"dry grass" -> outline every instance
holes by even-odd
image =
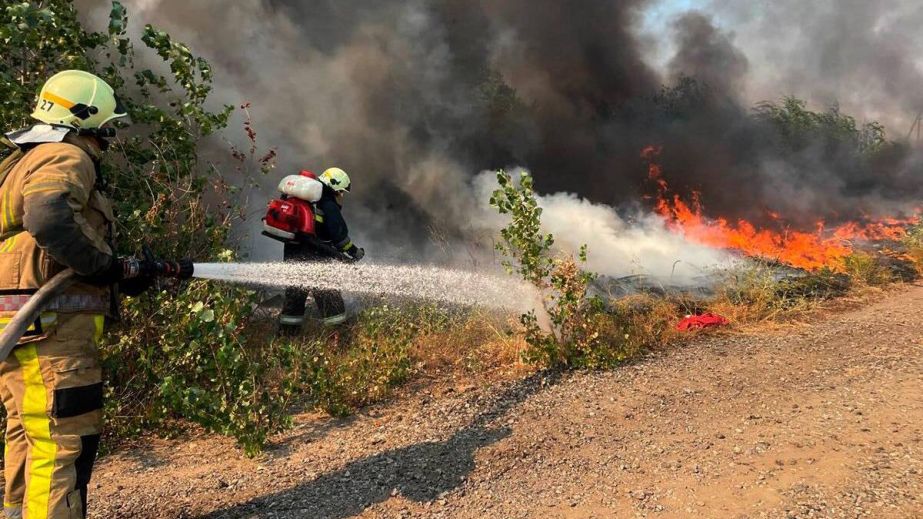
[[[428,378],[449,377],[458,382],[466,378],[473,380],[488,377],[506,377],[520,372],[525,368],[520,355],[525,346],[522,336],[518,331],[519,325],[510,315],[481,309],[473,309],[454,322],[452,326],[446,327],[418,336],[411,351],[422,374]]]
[[[361,407],[388,399],[397,392],[416,389],[422,386],[446,384],[464,386],[517,376],[532,369],[521,362],[520,353],[525,344],[512,316],[480,309],[450,309],[424,304],[383,304],[379,302],[364,310],[349,324],[334,330],[311,325],[303,336],[291,340],[294,348],[300,352],[295,370],[300,372],[304,394],[309,405],[336,415],[348,414]]]
[[[664,347],[676,339],[679,335],[674,326],[678,317],[682,315],[683,301],[678,299],[671,300],[647,294],[638,294],[611,302],[611,319],[614,324],[618,323],[624,340],[626,353],[632,356],[645,349],[654,349]]]
[[[817,308],[821,302],[846,293],[848,282],[841,277],[829,272],[810,274],[803,277],[785,278],[780,279],[777,270],[765,265],[755,264],[739,269],[730,275],[716,290],[716,295],[705,303],[709,310],[725,317],[733,323],[756,323],[781,320],[804,314]]]

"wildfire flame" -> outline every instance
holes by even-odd
[[[816,270],[826,267],[839,271],[843,264],[842,260],[853,252],[853,242],[859,241],[894,240],[902,238],[906,233],[906,226],[917,222],[918,218],[899,219],[891,218],[871,223],[848,222],[828,229],[823,220],[816,222],[814,233],[784,228],[780,231],[758,228],[747,220],[730,221],[724,217],[710,218],[704,215],[699,193],[694,191],[687,201],[677,194],[670,195],[669,187],[662,174],[662,170],[656,159],[661,150],[654,146],[647,146],[641,156],[649,163],[649,179],[657,185],[656,212],[665,219],[669,227],[684,234],[688,238],[699,243],[713,247],[737,250],[746,255],[768,259],[806,270]],[[777,213],[769,211],[768,217],[781,224],[784,218]]]

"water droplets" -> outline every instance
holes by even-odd
[[[427,266],[352,264],[329,262],[306,262],[300,263],[270,262],[266,263],[199,263],[195,265],[195,277],[236,283],[279,288],[294,286],[308,288],[335,289],[354,293],[390,295],[464,305],[475,305],[521,311],[531,308],[536,300],[535,292],[530,286],[507,277],[462,270]]]

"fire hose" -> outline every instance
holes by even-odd
[[[0,362],[5,361],[8,356],[28,329],[39,317],[43,309],[49,305],[53,299],[77,281],[76,273],[71,269],[66,269],[56,275],[38,290],[7,324],[0,335]]]
[[[55,298],[60,295],[74,283],[80,279],[72,269],[68,268],[53,277],[33,294],[6,325],[0,335],[0,362],[5,361],[20,339],[40,316],[41,312],[50,305]],[[156,259],[150,249],[145,245],[143,252],[146,266],[152,271],[147,273],[160,277],[167,277],[185,279],[192,277],[193,271],[193,264],[190,260],[172,261],[165,261]],[[137,276],[141,273],[142,267],[141,262],[135,258],[127,258],[122,263],[126,280]]]

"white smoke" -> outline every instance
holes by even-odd
[[[623,218],[612,207],[593,203],[572,193],[557,193],[537,197],[542,210],[542,224],[545,231],[554,235],[556,244],[564,252],[576,255],[585,243],[588,248],[587,270],[616,278],[634,275],[644,275],[670,285],[701,286],[708,275],[718,269],[728,267],[736,261],[736,257],[726,252],[688,241],[682,235],[667,228],[662,217],[639,209],[633,210],[630,218]],[[508,217],[497,213],[488,203],[492,191],[498,187],[494,172],[484,171],[474,181],[475,198],[481,203],[477,220],[486,223],[494,233],[505,225]],[[513,171],[513,176],[518,177],[522,171]]]

